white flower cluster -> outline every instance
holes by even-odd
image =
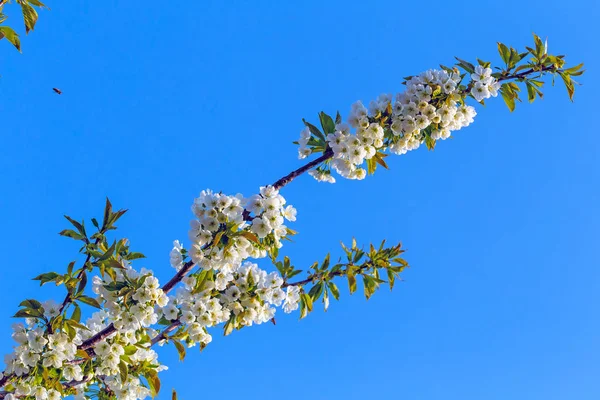
[[[364,118],[356,121],[359,124],[355,135],[350,132],[350,126],[344,123],[336,125],[336,132],[332,134],[327,134],[327,141],[334,153],[334,158],[331,165],[340,175],[346,178],[363,180],[366,176],[366,170],[360,167],[364,161],[370,159],[376,154],[377,150],[383,146],[384,132],[383,128],[377,123],[369,123],[367,116],[367,111],[360,102],[354,104],[352,110],[352,115],[356,116],[364,114]]]
[[[142,399],[150,396],[150,392],[136,376],[130,375],[125,382],[121,381],[119,365],[127,347],[131,351],[127,353],[128,364],[137,365],[145,363],[157,365],[156,372],[168,369],[158,362],[158,353],[148,348],[149,342],[141,340],[156,333],[150,328],[160,319],[160,307],[165,307],[170,299],[162,291],[158,280],[150,271],[143,269],[138,272],[128,265],[123,269],[116,269],[114,280],[107,274],[102,278],[98,276],[94,277],[92,289],[100,301],[103,301],[103,309],[93,314],[86,322],[87,331],[82,330],[77,333],[85,340],[96,334],[112,323],[117,331],[93,347],[97,363],[93,371],[95,376],[105,376],[104,382],[119,398],[130,400]],[[63,370],[63,376],[68,380],[81,380],[81,368],[77,365],[68,365]],[[118,291],[124,288],[131,288],[129,302],[124,302]]]
[[[77,337],[72,341],[64,332],[58,332],[48,335],[43,327],[36,326],[34,319],[28,319],[28,326],[21,324],[14,324],[12,338],[19,344],[15,348],[13,353],[5,356],[6,370],[7,374],[13,374],[20,376],[29,373],[32,368],[38,365],[40,361],[43,366],[47,368],[61,368],[65,362],[74,359],[77,349],[77,345],[81,343],[81,338]]]
[[[406,90],[394,97],[389,94],[382,94],[375,100],[370,102],[368,110],[360,101],[352,105],[351,111],[346,123],[335,124],[335,132],[327,135],[327,142],[334,154],[330,167],[322,166],[309,172],[316,180],[334,183],[335,179],[331,176],[331,168],[345,178],[354,179],[363,179],[367,173],[362,166],[364,161],[372,158],[379,152],[388,149],[395,154],[403,154],[420,147],[428,134],[433,140],[447,139],[452,133],[472,123],[476,113],[473,107],[462,104],[461,100],[463,95],[458,88],[462,78],[458,73],[432,69],[410,78],[406,83]],[[491,69],[477,66],[471,77],[474,83],[471,93],[479,101],[497,94],[500,84],[491,74]],[[307,127],[301,133],[299,154],[302,159],[311,153],[308,143],[310,132]],[[389,115],[385,120],[381,120],[381,115]],[[350,132],[353,127],[355,132]]]
[[[286,292],[282,290],[283,279],[276,273],[268,273],[253,263],[243,261],[249,258],[264,258],[267,252],[247,238],[254,234],[255,240],[269,238],[278,249],[282,246],[281,241],[289,232],[283,221],[296,221],[296,211],[273,186],[260,187],[260,193],[247,198],[240,195],[230,196],[206,190],[195,200],[192,209],[197,219],[192,220],[189,237],[192,242],[191,259],[204,270],[214,272],[214,281],[202,282],[202,286],[198,288],[198,274],[184,278],[184,284],[161,310],[166,319],[172,321],[179,319],[187,327],[189,335],[187,341],[188,347],[201,343],[206,346],[212,339],[206,328],[226,322],[235,317],[241,327],[264,323],[272,319],[275,313],[275,307],[282,306],[285,312],[290,312],[298,308],[300,288],[288,287]],[[183,266],[186,252],[176,240],[170,256],[172,266],[178,270]],[[219,231],[227,235],[227,245],[212,243]]]
[[[128,265],[125,269],[116,271],[116,277],[115,281],[107,273],[104,278],[98,276],[94,277],[92,289],[104,303],[104,310],[95,314],[87,323],[90,330],[89,337],[96,333],[98,328],[103,329],[103,320],[111,320],[118,333],[134,341],[136,332],[142,328],[147,328],[155,324],[160,317],[155,311],[155,305],[165,307],[170,299],[163,293],[157,278],[153,276],[151,271],[143,269],[139,272]],[[119,295],[120,289],[137,282],[142,284],[133,290],[130,297],[134,302],[133,304],[124,303]]]
[[[133,340],[128,336],[119,334],[110,339],[102,340],[94,346],[94,351],[102,364],[95,371],[96,376],[105,376],[104,382],[116,396],[120,399],[132,400],[143,399],[151,395],[150,390],[143,385],[139,378],[131,374],[127,377],[126,381],[122,381],[122,377],[119,373],[119,365],[122,361],[121,356],[126,355],[126,349],[133,349],[133,351],[127,354],[127,360],[132,365],[140,365],[144,364],[157,365],[156,371],[159,372],[167,369],[167,367],[159,364],[157,353],[153,350],[147,348],[148,344],[140,345],[135,334]]]
[[[309,171],[308,174],[318,181],[321,182],[335,183],[336,182],[335,178],[331,175],[330,171],[321,168],[317,168]]]
[[[305,127],[300,133],[300,137],[298,141],[299,148],[298,149],[298,157],[299,159],[303,159],[309,156],[312,152],[312,150],[308,147],[308,143],[311,137],[311,133],[309,128]]]
[[[36,367],[41,366],[45,368],[62,368],[64,379],[80,381],[84,378],[80,365],[73,365],[67,364],[76,358],[77,345],[82,344],[82,338],[79,329],[73,340],[64,332],[47,333],[45,327],[39,326],[34,318],[27,318],[27,326],[20,323],[14,324],[12,337],[18,344],[15,348],[13,353],[5,356],[6,374],[13,374],[17,376],[22,376],[29,373]],[[17,398],[30,396],[38,400],[58,400],[63,398],[57,390],[44,387],[35,382],[31,377],[15,385],[15,392],[6,395],[4,400],[13,400]],[[44,315],[52,314],[57,310],[55,302],[45,302],[44,307]]]
[[[471,93],[477,101],[481,101],[490,97],[496,97],[501,85],[496,79],[491,76],[492,72],[492,69],[488,67],[486,68],[480,65],[477,65],[473,74],[471,74],[471,78],[474,83]]]
[[[260,194],[254,195],[246,199],[240,194],[233,196],[216,193],[209,190],[202,191],[200,195],[194,202],[192,210],[197,219],[192,219],[189,234],[191,245],[190,256],[193,262],[205,270],[220,270],[224,264],[238,264],[249,257],[256,258],[262,258],[266,256],[265,250],[253,245],[244,235],[234,235],[228,239],[233,242],[228,246],[221,246],[217,244],[209,246],[215,238],[219,230],[228,229],[233,229],[234,233],[248,230],[261,239],[271,235],[277,247],[281,247],[281,240],[289,233],[283,220],[296,221],[296,211],[294,207],[286,204],[286,200],[277,190],[270,186],[260,187]],[[182,268],[185,251],[179,242],[175,241],[170,256],[171,265],[178,270]],[[254,213],[254,217],[247,222],[244,216],[245,211],[249,213]]]
[[[226,249],[222,246],[207,246],[213,242],[218,231],[229,224],[237,225],[237,230],[241,230],[247,227],[247,223],[244,219],[244,199],[242,195],[230,196],[218,193],[214,193],[210,190],[204,190],[192,205],[192,211],[197,219],[191,220],[191,227],[188,234],[191,244],[190,255],[193,262],[205,270],[216,269],[224,262],[233,262],[252,256],[257,258],[263,256],[259,250],[253,247],[247,239],[242,236],[233,238],[233,244]],[[171,253],[171,265],[178,270],[183,266],[183,249],[177,240]]]
[[[257,235],[261,239],[272,233],[276,245],[279,249],[282,245],[280,240],[287,235],[287,228],[284,224],[284,220],[295,221],[297,212],[295,208],[291,205],[285,206],[286,202],[285,198],[279,194],[279,191],[270,186],[260,188],[260,194],[252,196],[248,199],[245,206],[248,211],[254,213],[255,217],[252,221],[251,231]]]
[[[275,307],[283,306],[284,311],[288,313],[298,308],[299,294],[299,287],[288,287],[286,292],[281,287],[284,280],[275,272],[269,273],[259,268],[255,263],[245,262],[241,264],[225,263],[219,270],[217,277],[214,282],[210,281],[203,284],[201,292],[197,290],[198,279],[195,275],[184,278],[184,286],[177,289],[176,294],[171,300],[168,306],[162,309],[165,318],[172,321],[179,319],[188,329],[189,336],[186,344],[191,347],[199,343],[206,345],[211,342],[212,337],[206,329],[228,321],[233,317],[237,319],[240,326],[251,326],[255,324],[261,324],[270,320],[275,316]]]

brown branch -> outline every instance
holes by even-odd
[[[319,279],[325,277],[325,274],[319,276],[315,275],[312,275],[305,279],[300,281],[290,283],[286,282],[282,285],[282,288],[293,286],[302,286],[309,283],[314,281],[315,279]],[[341,276],[345,275],[348,271],[347,267],[345,270],[341,270],[331,273],[326,274],[328,279],[330,279],[334,277]],[[373,266],[369,261],[358,268],[355,273],[358,274],[362,273],[362,271],[373,267]]]
[[[153,346],[157,343],[163,339],[167,338],[167,336],[166,335],[176,329],[181,325],[182,325],[181,321],[178,319],[166,328],[164,330],[151,340],[151,346]]]
[[[195,265],[192,261],[188,261],[173,277],[173,278],[164,285],[162,289],[164,293],[167,293],[171,291],[177,283],[179,283]]]
[[[276,181],[272,186],[276,189],[280,189],[288,184],[292,181],[297,177],[301,175],[310,169],[324,162],[333,157],[333,150],[329,147],[323,154],[323,155],[292,172]]]
[[[501,81],[515,79],[521,79],[529,75],[537,72],[541,73],[546,72],[554,72],[560,70],[553,65],[549,65],[551,66],[544,67],[543,66],[541,70],[530,69],[517,74],[510,75],[498,77],[498,81]]]
[[[70,292],[68,292],[63,301],[59,310],[58,315],[62,314],[62,313],[68,305],[72,303],[73,298]],[[76,278],[79,282],[80,281],[87,268],[87,266],[92,257],[92,256],[88,249],[88,254],[83,264],[82,269],[78,274]],[[51,319],[47,324],[47,328],[50,334],[52,332]],[[97,238],[94,243],[97,246],[100,242],[100,238]],[[85,240],[86,245],[90,244],[86,237]]]

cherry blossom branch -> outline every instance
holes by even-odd
[[[319,157],[276,181],[271,185],[277,189],[283,188],[299,176],[333,157],[333,151],[328,147],[325,152]],[[82,343],[78,348],[82,350],[89,350],[96,344],[116,332],[113,323]],[[162,289],[166,293],[170,292],[196,265],[190,260],[164,285]],[[558,70],[555,66],[548,66],[537,70],[531,69],[515,74],[499,77],[498,80],[502,81],[514,79],[521,79],[534,73],[549,72],[554,72]],[[177,328],[181,323],[178,319],[152,340],[152,345],[156,344],[170,332]],[[301,281],[290,283],[284,283],[283,287],[292,286],[300,286],[309,283],[316,278],[313,276]],[[4,386],[13,375],[5,375],[0,380],[0,387]],[[344,271],[338,271],[331,276],[339,276],[343,275]],[[366,269],[368,266],[363,266],[358,270]],[[66,297],[63,304],[69,301]],[[0,399],[4,397],[0,394]],[[74,360],[75,363],[80,360]]]
[[[467,85],[462,85],[456,90],[455,84],[460,84],[461,78],[456,77],[457,69],[452,72],[449,68],[441,66],[445,71],[433,71],[453,74],[453,83],[451,92],[447,92],[444,85],[444,93],[449,93],[447,97],[441,93],[443,81],[437,78],[427,89],[434,94],[433,102],[428,106],[435,111],[438,106],[455,98],[450,96],[460,95],[461,103],[468,97],[472,97],[483,104],[483,99],[495,96],[499,90],[512,111],[514,107],[514,99],[519,100],[517,93],[520,89],[514,83],[499,85],[498,81],[518,80],[527,84],[529,100],[533,101],[537,95],[542,96],[541,92],[533,86],[540,87],[543,83],[526,77],[533,75],[542,75],[546,72],[559,73],[565,82],[571,99],[573,92],[573,84],[570,79],[569,75],[577,76],[584,72],[578,72],[581,65],[566,70],[561,68],[564,64],[563,56],[556,56],[547,55],[540,39],[536,35],[536,50],[527,48],[533,57],[531,62],[519,67],[512,73],[510,72],[516,65],[514,57],[518,58],[517,63],[529,53],[517,53],[514,49],[510,48],[510,55],[505,54],[509,50],[499,42],[499,51],[508,68],[491,75],[489,64],[478,60],[480,65],[476,67],[469,63],[461,60],[459,64],[467,73],[471,73],[471,80]],[[317,262],[310,268],[315,270],[305,279],[294,282],[287,282],[286,278],[300,272],[291,270],[289,274],[285,272],[290,265],[282,267],[277,263],[277,267],[285,279],[280,288],[288,288],[288,294],[293,291],[296,296],[301,295],[301,319],[307,315],[307,306],[312,312],[312,303],[320,298],[323,292],[323,301],[328,307],[328,289],[337,300],[339,292],[334,283],[329,281],[335,277],[348,276],[351,294],[356,290],[356,275],[362,275],[367,300],[384,281],[379,278],[379,268],[387,268],[390,288],[393,287],[394,279],[408,264],[401,258],[393,259],[400,266],[394,266],[391,261],[382,262],[382,257],[387,257],[391,260],[402,252],[399,246],[388,249],[383,249],[385,240],[378,251],[371,246],[370,259],[360,264],[356,264],[365,252],[356,248],[355,241],[351,251],[344,247],[348,256],[348,263],[339,263],[329,270],[329,254],[319,268]],[[379,144],[373,145],[375,149],[381,149],[381,153],[376,153],[377,158],[371,159],[374,155],[369,158],[368,168],[370,174],[376,169],[370,165],[376,163],[387,167],[382,157],[387,156],[382,153],[387,150],[396,153],[393,147],[396,143],[390,140],[383,142],[383,128],[388,134],[390,128],[394,129],[393,121],[394,117],[390,102],[386,100],[386,108],[377,108],[378,112],[370,117],[365,107],[359,103],[364,111],[360,118],[367,117],[367,122],[377,128],[377,139]],[[338,158],[338,151],[331,139],[327,140],[315,127],[305,122],[307,126],[319,139],[308,152],[300,152],[301,156],[322,150],[322,155],[281,178],[271,185],[275,189],[279,190],[304,173],[335,157]],[[77,347],[86,353],[79,352],[77,359],[65,363],[74,365],[81,364],[96,357],[94,346],[101,341],[117,332],[114,324],[110,324]],[[173,290],[196,265],[193,261],[187,261],[177,272],[161,289],[165,295]],[[165,340],[175,339],[179,337],[177,333],[170,338],[169,334],[185,324],[181,319],[174,320],[154,337],[150,339],[149,348]],[[334,128],[333,119],[322,112],[320,115],[323,132],[333,134],[339,128]],[[59,308],[59,314],[66,313],[66,309],[83,289],[79,289],[76,296],[69,291]],[[88,265],[93,258],[92,252],[88,251],[84,266],[74,279],[79,281],[84,280]],[[421,143],[428,138],[427,144],[430,149],[435,146],[435,141],[439,138],[440,131],[434,132],[438,137],[433,137],[431,130],[425,132],[426,138],[420,137]],[[242,325],[234,318],[224,325],[225,335],[229,334],[235,328],[239,329]],[[88,375],[81,381],[71,381],[64,384],[67,388],[84,384],[94,379],[94,375]],[[224,232],[222,225],[220,234],[216,236],[211,243],[205,245],[202,250],[207,249],[220,242]],[[15,378],[15,373],[0,377],[0,387],[4,386],[8,380]],[[244,220],[249,221],[253,220],[249,211],[244,210],[242,214]],[[365,158],[359,155],[360,163],[352,161],[350,166],[362,164]],[[341,171],[339,165],[333,165],[337,172],[346,177]],[[493,86],[487,87],[487,77],[493,81]],[[47,331],[52,333],[52,326],[49,320],[47,326]],[[8,392],[0,392],[0,399],[4,399]],[[314,284],[310,291],[302,286]],[[0,0],[0,8],[8,1]],[[92,245],[87,238],[83,239],[87,245]],[[351,256],[351,252],[356,252],[353,263]],[[98,375],[99,382],[104,382],[102,375]],[[483,84],[482,78],[484,69],[486,80]],[[257,242],[256,235],[248,239]],[[363,178],[365,174],[365,169],[360,169]],[[257,223],[253,228],[258,228],[257,233],[261,229]],[[108,258],[114,249],[106,252]],[[30,372],[22,375],[22,377],[30,376]],[[80,313],[79,314],[75,323],[79,323]],[[75,226],[79,225],[67,217]],[[72,265],[70,265],[69,276],[72,272]],[[426,123],[428,118],[421,117]],[[97,221],[93,220],[94,224],[98,227]],[[356,179],[358,174],[350,177]],[[373,275],[368,274],[372,268]],[[342,153],[341,162],[345,159]],[[108,213],[111,217],[117,214]],[[517,72],[525,68],[529,69]],[[465,106],[462,108],[474,108]],[[86,236],[85,231],[81,235]],[[85,283],[81,284],[85,289]],[[176,345],[182,344],[176,341]],[[271,256],[276,257],[274,252]],[[296,302],[295,307],[299,308]],[[74,237],[73,235],[64,235]]]

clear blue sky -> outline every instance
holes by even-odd
[[[75,243],[56,235],[65,226],[64,213],[77,218],[100,216],[105,195],[117,206],[130,209],[119,231],[149,257],[136,265],[151,267],[164,282],[172,274],[168,255],[173,239],[186,239],[192,199],[204,188],[250,194],[300,165],[292,144],[302,127],[301,117],[315,120],[318,110],[348,113],[351,102],[401,90],[402,77],[460,58],[497,61],[496,40],[515,46],[529,45],[533,31],[548,39],[551,52],[566,53],[572,63],[585,62],[587,71],[571,105],[562,84],[547,88],[543,101],[521,105],[510,115],[500,98],[479,109],[475,124],[429,152],[424,149],[388,160],[391,168],[361,182],[341,181],[335,185],[319,184],[304,176],[283,192],[299,211],[297,242],[284,248],[298,266],[307,266],[330,251],[338,255],[339,240],[403,241],[412,267],[393,293],[383,290],[369,300],[344,293],[342,301],[299,322],[295,316],[279,316],[278,325],[257,326],[223,338],[216,331],[213,343],[201,354],[195,348],[183,365],[171,348],[160,353],[171,369],[161,375],[166,400],[175,386],[183,400],[226,397],[250,399],[383,399],[506,400],[597,399],[600,395],[599,245],[600,159],[595,92],[598,86],[598,4],[584,0],[573,10],[562,1],[512,1],[480,3],[372,1],[241,2],[85,1],[47,1],[53,10],[43,12],[35,32],[24,38],[22,56],[2,40],[0,72],[0,188],[1,317],[0,350],[5,354],[11,347],[9,323],[19,301],[26,297],[48,298],[58,293],[49,288],[42,291],[29,278],[48,270],[64,269],[77,251]],[[52,92],[53,86],[64,91],[61,97]]]

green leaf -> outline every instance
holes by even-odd
[[[260,244],[259,238],[253,233],[248,231],[243,231],[240,235],[249,240],[257,244]]]
[[[465,70],[470,73],[474,73],[475,67],[474,65],[468,62],[457,57],[454,58],[459,61],[458,65],[462,67]]]
[[[357,281],[355,276],[354,273],[348,271],[347,276],[349,287],[350,294],[352,294],[356,291],[357,287]]]
[[[128,374],[128,368],[124,361],[121,361],[119,364],[119,368],[121,380],[122,383],[126,383],[127,382]]]
[[[563,81],[568,92],[569,98],[572,102],[573,101],[574,89],[574,85],[569,75],[562,72],[558,72],[561,77]]]
[[[434,150],[436,144],[436,140],[434,139],[429,135],[428,134],[425,138],[425,142],[428,149],[429,150]]]
[[[527,90],[527,98],[531,104],[535,99],[536,95],[536,91],[535,86],[534,86],[528,81],[526,82]]]
[[[39,318],[43,317],[43,313],[39,310],[26,309],[22,309],[16,312],[13,318],[28,318],[30,317]]]
[[[507,65],[509,64],[510,56],[510,51],[508,47],[502,43],[500,42],[497,43],[499,53],[501,57],[501,58]]]
[[[234,329],[235,319],[235,315],[232,315],[224,327],[224,336],[227,336],[232,333],[233,329]]]
[[[511,46],[510,51],[510,56],[508,66],[509,70],[510,69],[514,68],[518,62],[520,62],[523,58],[529,54],[529,52],[519,53],[513,48]]]
[[[489,62],[484,61],[478,58],[477,57],[478,64],[484,67],[485,68],[486,68],[490,67],[491,63]]]
[[[42,304],[38,301],[34,299],[26,299],[19,304],[19,306],[28,308],[33,309],[39,309],[43,308]]]
[[[181,342],[177,340],[173,340],[173,342],[178,352],[179,356],[179,360],[182,361],[185,359],[186,354],[186,350],[182,343]]]
[[[113,255],[116,245],[116,240],[107,251],[101,256],[96,260],[99,262],[101,262],[108,259],[109,258]]]
[[[156,371],[152,370],[148,370],[144,375],[149,385],[152,397],[156,397],[160,390],[160,386],[161,386],[160,380],[157,375]]]
[[[388,279],[390,290],[392,290],[395,282],[395,275],[392,269],[388,268],[387,271]]]
[[[112,205],[110,201],[107,196],[105,206],[103,222],[102,228],[103,232],[108,226],[110,218],[112,214]]]
[[[508,86],[502,85],[500,92],[506,104],[510,111],[511,112],[513,112],[515,108],[515,100],[510,89],[508,89]]]
[[[318,138],[323,142],[327,141],[326,140],[325,135],[316,127],[308,122],[304,119],[302,119],[303,123],[307,126],[312,134]]]
[[[40,286],[44,285],[46,283],[53,281],[55,281],[56,278],[60,276],[60,275],[54,272],[48,272],[50,273],[46,273],[36,276],[38,277],[33,278],[33,280],[39,280],[40,282]]]
[[[80,349],[78,349],[76,353],[76,354],[78,357],[91,360],[91,358],[89,354],[84,350]]]
[[[339,290],[335,283],[331,282],[328,282],[327,284],[330,291],[333,296],[336,300],[339,300]]]
[[[43,8],[48,8],[47,6],[38,0],[27,0],[29,3],[35,6]]]
[[[113,228],[114,223],[123,215],[129,210],[125,210],[121,209],[123,210],[118,210],[118,211],[111,214],[109,221],[109,228]]]
[[[0,26],[0,40],[4,38],[6,38],[9,42],[13,44],[18,51],[21,52],[21,46],[19,36],[13,29],[7,26]]]
[[[84,225],[75,220],[70,217],[66,215],[63,216],[79,231],[79,232],[82,236],[86,236],[86,231],[85,233]]]
[[[76,293],[82,293],[85,289],[87,282],[87,275],[84,270],[82,273],[78,288]]]
[[[376,282],[371,276],[365,275],[363,277],[364,293],[367,300],[373,295],[376,289]]]
[[[66,229],[59,233],[59,235],[72,238],[76,240],[82,240],[86,238],[82,235],[72,230]]]
[[[376,153],[373,157],[374,160],[380,165],[386,169],[390,169],[389,168],[387,164],[383,159],[389,155],[381,152],[376,152]]]
[[[336,116],[335,123],[337,124],[341,124],[342,122],[342,118],[339,112],[339,110],[336,114]]]
[[[534,33],[533,35],[534,37],[534,41],[536,49],[536,51],[535,52],[537,57],[539,58],[543,55],[545,51],[545,47],[543,42],[542,42],[541,38]]]
[[[103,262],[101,263],[104,265],[112,268],[121,269],[125,269],[123,265],[118,261],[114,259],[110,259]]]
[[[563,71],[569,75],[573,75],[577,76],[582,74],[585,71],[578,71],[585,65],[582,63],[568,69],[566,69]]]
[[[330,262],[330,254],[328,253],[324,259],[323,263],[321,265],[321,270],[324,271],[329,268]]]
[[[96,299],[86,296],[82,295],[80,296],[79,296],[75,299],[77,300],[88,305],[101,309],[101,306]]]
[[[313,303],[311,298],[308,294],[304,293],[303,292],[300,296],[300,300],[301,312],[300,319],[302,319],[306,317],[310,312],[312,312],[313,307]]]
[[[375,158],[371,158],[365,161],[367,161],[367,173],[370,175],[374,174],[374,171],[375,173],[377,166],[377,162],[373,159]]]
[[[67,274],[70,276],[72,274],[74,266],[75,266],[75,261],[71,261],[73,262],[70,262],[67,268]]]
[[[74,328],[77,328],[81,330],[89,331],[89,328],[86,326],[80,323],[70,319],[66,319],[68,320],[65,320],[65,324],[69,325]]]
[[[81,308],[75,302],[74,306],[74,310],[71,316],[71,320],[73,320],[77,322],[80,322],[81,318]]]
[[[320,120],[323,131],[325,135],[336,132],[335,131],[335,124],[333,120],[330,116],[323,112],[320,112],[319,115]]]
[[[323,292],[323,282],[318,282],[318,283],[314,285],[308,293],[312,300],[312,302],[314,302],[319,299]]]
[[[26,31],[27,35],[31,30],[33,30],[38,19],[38,15],[36,10],[27,2],[24,1],[20,3],[25,24]]]
[[[94,218],[91,219],[93,225],[98,229],[100,229],[99,226],[99,225],[98,221]]]
[[[126,259],[131,261],[132,260],[145,258],[147,257],[143,254],[139,252],[132,252],[127,255]]]

